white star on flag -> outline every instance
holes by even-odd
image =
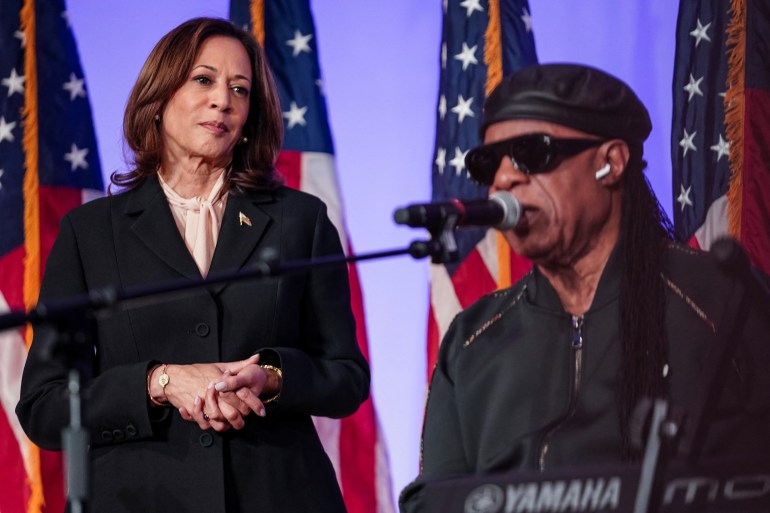
[[[293,48],[293,57],[297,57],[301,52],[305,52],[310,53],[309,41],[313,36],[312,34],[302,35],[299,30],[295,30],[295,34],[293,39],[287,41],[286,44]]]
[[[71,171],[74,171],[79,168],[87,169],[89,167],[86,160],[86,156],[89,152],[88,148],[79,149],[74,142],[71,146],[71,151],[63,156],[65,160],[71,163]]]
[[[447,110],[446,98],[444,94],[440,95],[440,96],[438,108],[438,112],[442,121],[446,118],[445,117]]]
[[[467,44],[464,41],[462,44],[462,49],[461,53],[455,55],[455,59],[462,62],[462,68],[464,72],[470,64],[479,64],[475,56],[475,53],[479,45],[474,45],[473,47],[469,48]]]
[[[718,143],[710,147],[710,149],[717,152],[717,159],[718,163],[723,156],[729,156],[729,142],[725,141],[720,133]]]
[[[447,55],[447,47],[446,42],[442,43],[441,52],[441,65],[442,69],[446,69]]]
[[[4,170],[2,169],[0,169],[0,189],[1,191],[3,186],[2,184],[2,180],[1,182],[4,172]]]
[[[704,96],[700,89],[700,85],[704,78],[705,77],[700,77],[699,79],[695,79],[691,73],[690,75],[690,79],[688,84],[683,87],[684,90],[688,92],[689,96],[688,97],[688,102],[692,99],[694,95]]]
[[[10,76],[1,80],[2,85],[8,87],[8,92],[7,96],[9,97],[16,93],[24,94],[24,85],[25,77],[18,75],[15,69],[11,69]]]
[[[684,133],[683,137],[678,144],[683,148],[683,156],[686,156],[688,150],[698,151],[693,142],[693,139],[697,133],[697,131],[692,133],[693,134],[688,134],[686,129],[683,129]]]
[[[439,147],[437,150],[437,154],[436,158],[434,162],[438,168],[439,174],[443,174],[446,166],[446,149]]]
[[[680,184],[680,194],[677,199],[677,201],[681,206],[681,211],[683,212],[686,206],[694,206],[690,198],[691,188],[693,187],[689,187],[685,190],[684,186]]]
[[[293,128],[294,126],[298,124],[302,126],[306,126],[305,115],[308,108],[307,106],[299,107],[293,100],[290,104],[290,110],[287,112],[283,112],[283,117],[287,119],[289,129]]]
[[[480,4],[480,0],[465,0],[459,4],[461,7],[466,8],[466,17],[470,17],[474,11],[484,12]]]
[[[22,49],[23,48],[25,48],[26,44],[26,34],[22,31],[18,31],[18,30],[14,32],[14,37],[20,40]]]
[[[697,49],[700,42],[705,39],[706,41],[711,42],[711,40],[707,33],[708,28],[710,27],[711,23],[709,23],[704,26],[701,23],[700,19],[698,17],[697,22],[697,27],[688,34],[696,39],[695,45]]]
[[[78,79],[74,73],[70,73],[70,77],[69,81],[63,84],[63,89],[69,91],[70,95],[70,100],[74,101],[75,98],[80,97],[86,98],[86,94],[84,88],[84,79]]]
[[[7,123],[4,117],[0,117],[0,142],[6,140],[12,143],[15,139],[12,131],[17,123],[13,122]]]
[[[70,23],[68,11],[64,10],[66,11],[62,11],[61,16],[65,21],[68,27],[72,26],[70,24]]]
[[[450,165],[456,168],[456,173],[459,177],[465,167],[465,157],[468,152],[462,152],[459,147],[455,147],[455,154],[453,158],[449,162]]]
[[[458,104],[450,110],[459,115],[459,123],[463,122],[466,116],[475,117],[474,113],[470,107],[471,102],[473,101],[473,96],[465,100],[462,95],[458,95]]]
[[[524,7],[522,16],[520,17],[523,22],[524,23],[526,32],[531,32],[532,28],[532,20],[531,16],[526,7]]]

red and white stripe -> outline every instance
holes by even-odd
[[[334,466],[349,513],[391,513],[395,511],[391,492],[392,488],[386,447],[371,395],[354,415],[343,419],[313,418],[315,425],[325,449]],[[346,227],[343,207],[338,184],[334,157],[328,153],[312,152],[281,151],[276,166],[286,179],[286,185],[317,196],[326,204],[330,219],[337,229],[346,254],[352,254],[352,249]],[[368,360],[368,345],[362,295],[356,266],[351,263],[348,267],[351,287],[351,303],[356,322],[359,347]]]

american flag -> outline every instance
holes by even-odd
[[[284,117],[285,141],[276,166],[286,179],[286,185],[315,195],[326,203],[330,218],[337,228],[344,248],[350,255],[352,248],[347,233],[342,202],[337,181],[333,145],[320,71],[316,36],[309,0],[231,0],[230,16],[234,23],[251,30],[263,46],[278,86]],[[343,419],[314,418],[315,424],[325,448],[334,466],[349,513],[387,513],[394,512],[387,452],[371,395],[353,416]],[[359,346],[368,360],[368,346],[361,290],[355,265],[349,265],[349,272],[353,309],[356,320]]]
[[[36,303],[44,263],[57,234],[59,218],[70,209],[101,193],[103,186],[90,108],[76,46],[69,24],[63,0],[36,2],[29,0],[3,0],[0,4],[0,313],[30,308]],[[64,510],[64,498],[61,456],[40,450],[26,439],[13,411],[19,396],[21,374],[31,336],[31,329],[5,331],[0,334],[0,510],[4,513],[20,513]]]
[[[715,239],[728,233],[742,242],[756,266],[770,273],[770,112],[770,78],[766,35],[770,30],[770,14],[763,0],[683,0],[680,4],[677,28],[677,45],[673,85],[674,105],[671,142],[672,152],[675,226],[680,237],[706,250]]]
[[[486,197],[489,189],[472,181],[464,165],[465,154],[480,143],[479,130],[484,99],[503,77],[523,67],[537,62],[528,0],[443,0],[444,11],[442,35],[440,85],[436,126],[436,144],[432,175],[433,201],[444,201],[449,198],[468,199]],[[498,288],[510,286],[531,267],[529,262],[511,252],[502,237],[494,230],[463,229],[456,232],[459,260],[456,264],[431,264],[431,295],[428,334],[428,372],[432,371],[435,364],[439,343],[455,315],[482,296]]]

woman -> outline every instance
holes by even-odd
[[[90,357],[95,376],[85,383],[85,425],[90,429],[92,485],[91,511],[261,511],[345,511],[334,471],[317,437],[310,415],[340,417],[353,413],[368,394],[369,369],[357,346],[345,266],[273,279],[222,284],[127,309],[99,318]],[[88,203],[63,217],[60,234],[50,255],[41,291],[43,301],[107,286],[131,287],[186,277],[194,280],[213,272],[239,269],[256,262],[263,247],[275,250],[283,262],[342,252],[338,237],[321,200],[279,185],[273,166],[282,138],[282,119],[276,91],[261,49],[250,35],[221,20],[201,18],[185,22],[161,39],[147,60],[129,98],[124,119],[125,138],[135,157],[135,170],[112,176],[112,183],[129,191]],[[49,328],[38,327],[25,369],[17,414],[28,436],[44,449],[61,450],[60,433],[68,420],[65,361],[43,359],[40,341],[51,335]]]

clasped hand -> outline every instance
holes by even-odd
[[[259,355],[255,355],[247,359],[239,361],[207,364],[169,365],[167,371],[171,379],[165,389],[167,399],[179,412],[183,419],[197,423],[202,430],[212,428],[220,433],[231,428],[240,429],[246,424],[244,418],[252,412],[265,417],[265,408],[259,397],[265,387],[267,380],[267,371],[258,365]]]

